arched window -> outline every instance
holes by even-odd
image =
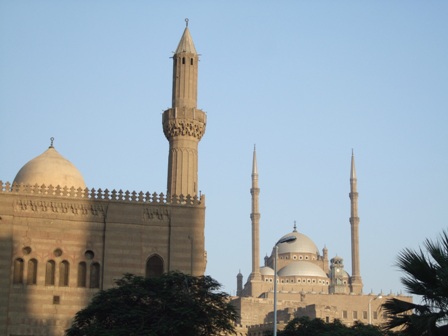
[[[24,260],[20,258],[17,258],[14,262],[14,266],[13,283],[18,284],[23,283],[24,262]]]
[[[100,286],[100,267],[99,263],[92,263],[90,269],[90,288],[99,288]]]
[[[78,287],[86,287],[86,275],[87,277],[86,270],[87,270],[85,262],[80,262],[78,265]]]
[[[61,262],[59,268],[59,286],[68,286],[69,284],[69,265],[68,261],[65,260]]]
[[[37,267],[38,263],[36,259],[31,259],[28,261],[27,280],[27,284],[30,285],[36,285],[37,283]]]
[[[164,269],[163,260],[160,256],[156,255],[152,255],[148,260],[146,264],[146,278],[151,278],[159,276],[163,274]]]
[[[45,285],[48,286],[54,286],[55,282],[55,263],[53,260],[49,260],[46,264],[46,268]]]

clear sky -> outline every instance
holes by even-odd
[[[226,291],[235,294],[237,273],[241,269],[245,282],[251,270],[250,188],[253,146],[257,146],[260,192],[260,265],[277,239],[291,231],[296,220],[299,231],[310,237],[321,250],[326,245],[330,256],[343,256],[347,271],[351,274],[349,179],[351,150],[355,151],[359,197],[361,271],[365,292],[401,292],[400,273],[394,265],[398,252],[406,247],[417,248],[426,237],[435,238],[448,224],[448,1],[146,1],[47,1],[0,1],[0,180],[11,181],[26,162],[45,151],[54,136],[56,149],[78,167],[89,187],[157,192],[165,192],[168,148],[161,126],[161,113],[171,105],[172,56],[184,29],[187,16],[197,52],[201,53],[198,106],[208,113],[207,131],[199,146],[199,185],[206,198],[206,247],[208,255],[207,273],[222,283]]]

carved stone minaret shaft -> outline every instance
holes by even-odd
[[[252,186],[251,190],[252,200],[251,214],[250,216],[252,224],[252,268],[251,279],[256,280],[261,280],[261,276],[259,264],[260,260],[259,254],[260,252],[259,243],[259,222],[260,218],[259,207],[259,196],[260,190],[258,184],[258,173],[256,155],[256,149],[254,148],[253,156],[252,175]]]
[[[359,242],[359,222],[360,220],[358,216],[358,203],[357,180],[355,166],[355,161],[353,151],[352,152],[351,162],[350,185],[350,192],[349,196],[351,201],[351,215],[350,219],[351,229],[351,246],[352,268],[351,288],[351,292],[356,293],[362,293],[362,280],[360,272]]]
[[[173,57],[173,80],[172,107],[163,113],[163,127],[164,133],[169,142],[168,178],[167,187],[167,193],[170,195],[189,195],[193,196],[198,194],[198,144],[205,132],[206,122],[206,114],[201,110],[197,109],[197,99],[198,65],[199,57],[197,53],[187,25]]]

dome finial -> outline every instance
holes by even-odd
[[[189,20],[187,17],[185,20],[186,23],[186,27],[188,27]]]
[[[54,137],[51,137],[50,140],[51,142],[49,148],[54,148],[53,144],[54,142]]]
[[[297,232],[296,220],[294,220],[294,223],[293,232]]]

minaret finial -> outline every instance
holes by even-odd
[[[187,17],[185,20],[186,23],[186,27],[188,27],[189,20]]]
[[[295,219],[294,222],[293,232],[297,232],[297,228],[296,221]]]
[[[49,148],[54,148],[53,144],[54,142],[54,137],[51,137],[50,140],[51,142]]]

